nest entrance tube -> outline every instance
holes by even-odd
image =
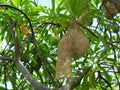
[[[56,68],[56,77],[57,79],[61,79],[65,77],[69,77],[67,78],[71,77],[72,73],[71,66],[70,68],[71,61],[69,57],[68,59],[64,60],[58,60],[56,64],[57,65]]]

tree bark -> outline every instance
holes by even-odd
[[[21,62],[20,59],[19,57],[19,59],[15,61],[15,63],[18,68],[21,72],[23,76],[28,80],[26,81],[29,81],[31,85],[34,89],[35,90],[52,90],[48,88],[44,85],[40,83],[35,79],[32,77],[32,76],[24,66]]]

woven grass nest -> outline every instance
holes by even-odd
[[[72,19],[70,25],[70,27],[67,33],[63,36],[58,45],[58,58],[56,64],[56,77],[57,79],[61,79],[65,77],[71,77],[72,74],[72,70],[70,65],[71,63],[71,59],[74,57],[82,56],[83,55],[88,51],[89,45],[89,41],[87,37],[79,30],[78,25],[75,19]]]
[[[102,2],[103,4],[106,9],[105,13],[105,17],[108,19],[113,19],[114,17],[118,12],[113,3],[112,3],[108,0],[102,0]]]

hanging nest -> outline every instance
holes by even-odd
[[[106,18],[109,19],[109,20],[114,18],[114,17],[117,13],[118,12],[113,3],[112,3],[108,0],[103,0],[102,2],[106,10],[105,15]]]
[[[56,63],[56,78],[59,79],[66,77],[70,77],[72,74],[71,65],[70,67],[71,61],[71,59],[74,57],[76,57],[84,55],[88,50],[89,45],[89,41],[85,35],[78,29],[78,25],[76,21],[74,20],[76,19],[72,19],[71,24],[70,22],[70,27],[68,31],[64,37],[63,35],[63,37],[60,41],[58,45],[58,59]]]

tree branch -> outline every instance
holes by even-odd
[[[75,77],[70,81],[72,82],[70,82],[66,85],[60,88],[56,89],[57,90],[72,90],[79,85],[80,85],[80,83],[82,79],[84,76],[85,75],[88,73],[91,68],[91,66],[90,66],[86,68],[83,73],[79,73],[81,74],[77,77]]]
[[[6,57],[2,56],[0,56],[0,59],[6,61],[13,61],[13,58]]]
[[[14,40],[15,52],[14,61],[16,65],[21,72],[24,77],[29,81],[31,85],[34,89],[35,90],[51,90],[45,86],[41,84],[35,79],[32,77],[32,76],[24,66],[21,62],[20,51],[20,49],[17,35],[15,31],[14,21],[13,23],[12,19],[10,22],[9,20],[9,24],[12,34],[12,36]]]
[[[31,85],[34,89],[35,90],[51,90],[45,86],[37,81],[37,80],[32,77],[32,76],[24,66],[21,62],[20,59],[20,58],[14,61],[17,61],[15,63],[18,68],[22,73],[25,78],[29,81]]]

